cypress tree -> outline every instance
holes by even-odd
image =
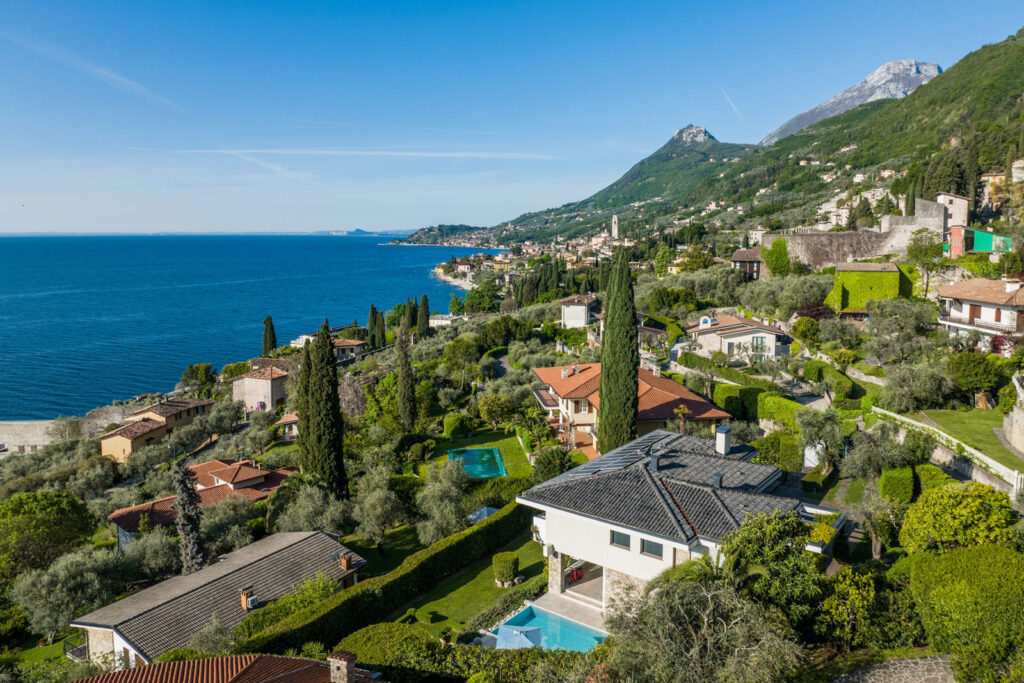
[[[386,320],[383,311],[378,311],[377,316],[377,325],[378,343],[380,347],[385,347],[387,342],[386,331]]]
[[[419,339],[425,339],[429,333],[429,324],[430,310],[428,296],[424,293],[421,298],[421,302],[418,308],[417,331],[417,335]]]
[[[404,314],[402,324],[407,331],[412,330],[415,326],[417,321],[416,318],[416,303],[407,298],[405,305]]]
[[[177,512],[175,523],[180,540],[180,551],[183,575],[191,574],[203,568],[207,561],[206,553],[199,532],[201,513],[199,506],[199,496],[196,490],[194,474],[186,465],[184,460],[180,460],[172,467],[172,478],[176,496],[175,505]]]
[[[416,414],[414,381],[409,356],[409,338],[407,329],[403,327],[396,332],[396,347],[398,359],[397,374],[397,397],[399,418],[403,430],[407,433],[411,433],[415,426],[415,418]]]
[[[304,408],[305,418],[300,412],[300,464],[302,471],[322,481],[329,491],[342,498],[348,498],[348,489],[343,456],[343,421],[339,405],[337,371],[328,324],[326,319],[314,342],[307,346],[309,354],[309,373]]]
[[[277,348],[277,344],[276,335],[272,318],[269,314],[263,321],[264,329],[263,328],[262,353],[264,357],[269,356],[272,351]]]
[[[367,319],[367,340],[369,349],[372,350],[378,348],[377,344],[376,329],[376,307],[371,303]]]
[[[636,312],[632,280],[625,251],[619,248],[612,271],[606,298],[605,327],[601,350],[601,371],[599,391],[599,412],[598,417],[599,451],[603,454],[636,438],[638,427],[638,375],[639,357],[636,322]]]
[[[1012,180],[1012,167],[1015,156],[1015,150],[1012,144],[1007,152],[1005,173],[1006,175],[1006,181],[1008,185]]]

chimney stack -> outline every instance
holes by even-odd
[[[722,487],[723,474],[715,472],[712,476],[713,487],[716,489],[721,489]]]
[[[254,587],[250,586],[240,590],[241,608],[242,606],[243,611],[248,611],[253,608],[250,604],[251,599],[255,598],[255,592]]]
[[[566,379],[569,375],[570,369],[569,367],[563,367],[561,370],[561,377],[562,379]]]
[[[715,450],[718,455],[727,456],[731,450],[731,426],[725,426],[717,426],[716,431]]]
[[[354,683],[355,679],[355,672],[356,654],[345,651],[337,651],[327,656],[327,660],[330,667],[330,679],[331,683]]]

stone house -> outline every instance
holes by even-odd
[[[272,410],[284,405],[287,397],[286,388],[288,373],[273,367],[268,367],[253,371],[232,379],[232,395],[234,401],[243,403],[245,413]]]
[[[745,274],[748,281],[761,279],[763,277],[768,277],[769,274],[761,257],[761,246],[756,246],[748,249],[740,249],[736,250],[730,259],[730,264],[733,269],[742,270]]]
[[[355,339],[333,339],[333,345],[335,357],[338,362],[347,361],[353,359],[364,352],[367,345],[366,341]]]
[[[209,399],[173,398],[136,409],[126,419],[126,424],[100,436],[101,446],[101,453],[119,463],[124,463],[135,450],[158,442],[176,429],[190,424],[199,416],[205,414],[214,401]]]

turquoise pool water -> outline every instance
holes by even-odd
[[[461,461],[469,477],[480,479],[507,476],[507,472],[498,448],[491,447],[481,448],[452,449],[448,451],[449,460],[457,460]]]
[[[537,627],[541,628],[541,646],[546,649],[561,649],[582,652],[587,652],[604,640],[606,634],[600,631],[531,605],[503,623],[516,626]]]

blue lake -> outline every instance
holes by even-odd
[[[94,407],[143,392],[172,390],[187,364],[206,361],[217,367],[258,355],[261,348],[263,317],[272,315],[279,344],[316,329],[326,316],[333,325],[358,321],[364,324],[370,303],[386,310],[399,301],[426,293],[432,309],[446,313],[451,293],[465,294],[431,276],[430,268],[451,257],[483,251],[468,248],[387,246],[382,237],[293,236],[133,236],[0,238],[0,354],[4,367],[0,379],[0,420],[53,418],[58,415],[80,415]]]

